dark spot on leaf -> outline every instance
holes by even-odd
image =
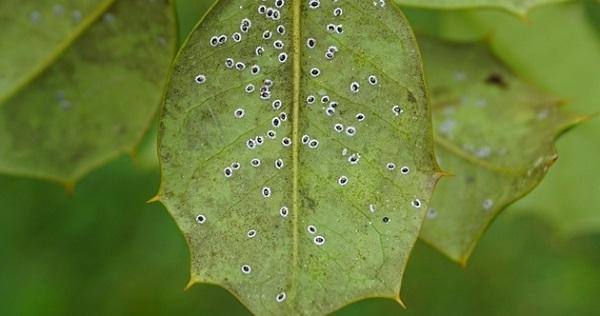
[[[408,91],[407,100],[409,103],[413,103],[413,105],[417,101],[414,95],[411,91]]]
[[[503,89],[507,89],[508,85],[503,76],[497,73],[491,73],[486,79],[485,81],[487,84],[494,85],[498,87]]]

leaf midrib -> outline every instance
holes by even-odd
[[[36,67],[25,75],[18,79],[16,84],[0,97],[0,107],[8,100],[24,89],[47,69],[53,65],[75,41],[77,41],[98,19],[104,13],[113,5],[116,0],[106,0],[100,4],[89,14],[83,20],[74,30],[67,35],[63,41],[50,52],[44,60],[38,63]]]
[[[293,230],[292,234],[293,238],[292,267],[292,275],[289,293],[291,300],[296,298],[296,276],[298,264],[299,246],[299,202],[299,146],[300,142],[299,121],[300,99],[301,67],[302,44],[301,35],[301,7],[302,1],[293,1],[293,14],[292,18],[293,24],[292,42],[293,50],[293,99],[292,122],[292,189],[292,216]]]

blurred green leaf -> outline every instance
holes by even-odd
[[[505,207],[527,194],[537,186],[557,157],[554,141],[557,136],[582,119],[561,111],[558,100],[545,95],[517,77],[491,55],[484,44],[455,44],[423,36],[419,38],[432,100],[437,159],[444,170],[456,176],[444,178],[435,191],[425,224],[420,237],[454,260],[465,264],[477,242],[489,224]]]
[[[531,9],[537,6],[568,1],[569,0],[392,0],[400,5],[433,9],[465,9],[488,8],[502,9],[521,16],[525,16]],[[381,2],[385,2],[385,0],[381,0]]]
[[[11,95],[15,94],[55,61],[66,48],[78,37],[100,16],[104,13],[115,0],[71,0],[65,3],[43,0],[3,0],[0,5],[0,57],[0,106]]]
[[[200,19],[217,0],[176,0],[176,6],[178,19],[179,33],[179,40],[181,44],[190,32]]]
[[[132,151],[148,127],[159,105],[168,70],[175,48],[175,34],[172,8],[166,0],[154,1],[141,0],[129,1],[122,0],[117,2],[47,70],[26,88],[8,100],[0,110],[0,172],[55,180],[72,184],[91,169],[125,151]]]
[[[460,11],[439,16],[430,15],[421,11],[417,17],[421,22],[416,26],[420,31],[426,22],[441,25],[469,25],[473,27],[467,32],[435,32],[431,27],[427,33],[457,40],[472,39],[474,34],[490,34],[489,42],[494,53],[521,77],[568,101],[570,110],[589,114],[600,113],[600,27],[596,18],[600,13],[600,2],[589,0],[553,6],[542,7],[532,12],[528,21],[521,21],[507,14],[488,11]],[[600,121],[593,119],[562,138],[558,143],[558,149],[563,154],[542,185],[513,208],[514,212],[536,214],[552,223],[565,234],[571,235],[600,230],[600,212],[597,206],[600,202],[600,169],[592,162],[600,159],[599,137],[600,133]]]
[[[176,219],[190,246],[192,278],[190,283],[203,282],[218,284],[227,288],[256,314],[325,314],[360,298],[379,296],[398,299],[402,272],[421,226],[433,186],[439,176],[434,158],[429,112],[420,60],[412,33],[402,14],[392,6],[375,6],[370,2],[321,3],[317,10],[306,1],[289,2],[281,8],[281,22],[259,15],[256,5],[247,6],[245,0],[219,2],[188,39],[177,60],[161,121],[159,145],[163,179],[158,197]],[[326,29],[326,20],[335,24],[333,30]],[[308,37],[314,37],[316,48],[311,48]]]

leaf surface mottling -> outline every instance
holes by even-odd
[[[423,51],[424,61],[432,97],[436,151],[439,162],[444,169],[454,175],[441,181],[434,195],[421,236],[426,241],[451,258],[464,264],[484,231],[499,212],[534,189],[541,181],[550,167],[558,157],[554,144],[555,138],[582,119],[563,111],[557,99],[546,95],[517,77],[491,55],[484,44],[454,44],[420,36],[420,45]]]
[[[175,35],[172,8],[165,0],[119,0],[47,70],[27,87],[9,99],[0,109],[0,172],[55,180],[71,184],[91,169],[120,153],[132,150],[149,125],[159,105],[169,66],[174,52]]]
[[[269,9],[259,13],[261,2],[230,0],[219,2],[190,36],[179,55],[162,114],[159,145],[162,170],[162,185],[158,196],[176,220],[190,245],[192,284],[196,282],[217,283],[232,292],[253,312],[260,315],[322,315],[362,298],[378,296],[398,299],[403,269],[419,232],[433,187],[439,174],[433,155],[430,115],[419,54],[413,35],[403,15],[393,6],[374,4],[370,1],[314,1],[316,8],[309,8],[311,1],[288,1],[279,9],[270,2],[263,3],[279,11],[280,20],[269,19]],[[228,40],[220,45],[218,38],[224,35]]]

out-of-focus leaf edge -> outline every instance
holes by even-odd
[[[83,21],[49,54],[47,55],[45,60],[40,63],[26,75],[21,78],[8,92],[3,95],[0,95],[0,107],[9,99],[21,91],[53,64],[57,59],[61,57],[66,50],[81,36],[113,5],[116,0],[106,0],[96,7],[92,13],[85,17]]]
[[[469,247],[469,250],[462,256],[456,257],[440,248],[435,246],[434,244],[419,236],[419,240],[423,242],[437,251],[438,251],[450,260],[458,264],[462,267],[466,269],[470,258],[473,252],[483,235],[489,228],[500,214],[501,214],[510,206],[514,204],[526,196],[538,187],[543,182],[543,178],[541,181],[535,183],[526,190],[520,195],[502,205],[491,220],[486,224],[485,228],[481,230],[478,236],[473,241]],[[556,147],[556,141],[563,135],[572,129],[597,116],[597,114],[592,114],[590,115],[574,116],[571,120],[567,121],[564,125],[557,129],[557,133],[554,138],[554,143],[552,151],[556,158],[548,166],[550,169],[559,158],[558,151]],[[564,106],[568,102],[559,102],[558,106]],[[439,144],[436,140],[435,144]],[[525,173],[523,176],[527,176]]]
[[[484,9],[495,10],[500,10],[511,14],[521,19],[526,20],[528,19],[528,15],[530,11],[539,7],[557,4],[567,2],[572,0],[560,0],[555,2],[549,3],[542,3],[531,5],[527,7],[522,10],[506,5],[496,5],[488,4],[476,5],[460,4],[452,6],[444,7],[440,7],[435,5],[421,4],[423,5],[401,3],[401,0],[394,0],[398,6],[402,7],[420,9],[443,11],[468,10]]]
[[[123,147],[105,155],[105,156],[97,159],[86,167],[79,170],[70,177],[65,178],[50,176],[43,176],[21,172],[2,171],[0,174],[15,177],[21,177],[51,182],[55,183],[64,187],[67,192],[73,193],[78,182],[89,173],[107,163],[126,153],[134,160],[138,149],[156,119],[164,99],[169,82],[165,80],[161,97],[158,105],[152,118],[136,138],[132,145]],[[72,38],[48,63],[44,68],[40,69],[38,73],[28,79],[27,84],[35,79],[39,75],[57,59],[59,58],[66,49],[81,36],[85,34],[85,31],[95,23],[96,19],[109,9],[116,0],[108,0],[108,5],[101,10],[96,18],[88,22],[87,27],[82,30],[77,36]],[[178,31],[178,17],[174,3],[177,0],[168,0],[169,5],[173,18],[173,22],[171,28],[172,35],[176,38]],[[175,53],[177,50],[177,41],[174,39],[172,48]],[[6,100],[0,99],[0,107],[3,106],[1,102]],[[173,56],[171,56],[171,66],[173,61]]]

